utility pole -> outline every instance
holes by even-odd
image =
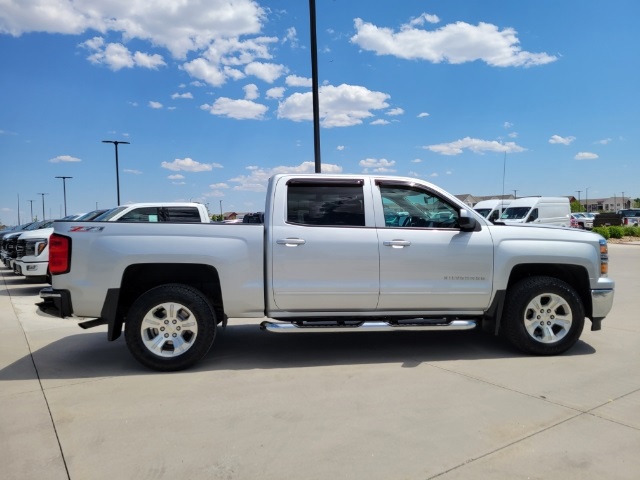
[[[220,205],[220,217],[221,217],[220,221],[224,220],[222,206],[222,200],[219,201]]]
[[[64,215],[65,217],[67,216],[67,212],[66,193],[66,179],[71,179],[74,177],[66,176],[57,176],[54,178],[59,178],[63,180],[63,185],[64,205]]]
[[[119,176],[118,153],[118,144],[130,144],[130,142],[123,141],[103,140],[102,143],[110,143],[114,144],[115,148],[116,175],[117,185],[117,205],[120,206],[120,195]]]
[[[31,218],[32,223],[33,221],[33,204],[34,200],[26,200],[30,202]]]
[[[316,17],[315,0],[309,0],[310,20],[310,31],[311,43],[310,47],[311,53],[312,81],[313,118],[314,132],[314,146],[315,168],[315,173],[321,173],[320,135],[319,104],[319,90],[317,52]]]
[[[49,193],[37,193],[37,194],[42,196],[42,208],[43,216],[42,220],[45,220],[45,207],[44,196],[48,194]]]

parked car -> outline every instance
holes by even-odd
[[[187,202],[159,202],[155,203],[139,203],[121,206],[116,207],[107,211],[92,220],[96,221],[140,222],[202,223],[210,223],[210,218],[205,205],[197,203]]]
[[[593,219],[588,217],[584,214],[580,213],[571,213],[571,227],[575,228],[591,230],[593,227]]]
[[[50,227],[54,220],[44,220],[46,221],[33,222],[23,229],[15,232],[7,234],[3,237],[2,246],[0,253],[0,255],[5,266],[11,269],[14,269],[14,262],[18,255],[18,238],[24,233]]]
[[[624,209],[617,211],[618,214],[622,215],[622,225],[629,226],[636,226],[640,225],[640,209],[636,208],[631,208],[629,209]]]

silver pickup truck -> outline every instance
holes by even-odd
[[[269,318],[260,325],[267,331],[286,333],[430,330],[465,330],[476,328],[504,336],[521,351],[539,355],[561,354],[577,342],[587,317],[596,331],[612,306],[615,284],[608,276],[607,242],[597,234],[567,228],[492,224],[445,191],[419,180],[395,176],[324,175],[276,175],[269,180],[263,224],[167,224],[95,222],[55,222],[50,244],[52,286],[41,291],[41,310],[64,317],[80,317],[82,328],[108,324],[108,340],[118,339],[124,327],[126,343],[136,359],[150,368],[164,371],[184,369],[199,361],[212,348],[218,326],[226,326],[228,318]]]

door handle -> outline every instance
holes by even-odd
[[[280,239],[276,240],[276,243],[280,245],[284,245],[290,247],[294,247],[296,246],[305,244],[307,242],[303,239],[297,238],[286,238],[284,239]]]
[[[384,241],[383,244],[385,246],[390,246],[393,248],[402,248],[407,247],[411,245],[411,242],[406,240],[392,240],[390,241]]]

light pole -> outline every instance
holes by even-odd
[[[66,218],[67,214],[67,210],[66,195],[66,179],[70,179],[74,177],[66,176],[57,176],[54,178],[58,178],[62,179],[63,183],[64,206],[64,215]]]
[[[585,191],[585,208],[586,212],[589,212],[588,197],[588,191],[589,187],[587,187]]]
[[[221,221],[224,220],[222,206],[222,200],[219,201],[220,205],[220,213]]]
[[[581,191],[579,190],[575,192],[579,193],[578,194],[578,201],[581,209],[581,204],[580,195]]]
[[[118,154],[118,145],[121,144],[130,144],[130,142],[123,141],[103,140],[102,143],[110,143],[114,144],[115,148],[116,173],[117,187],[117,205],[120,205],[120,196],[119,177]]]
[[[33,223],[33,204],[34,200],[26,200],[30,202],[31,214],[31,220]]]
[[[316,13],[315,0],[309,0],[310,20],[310,41],[312,76],[312,108],[313,114],[314,136],[315,173],[321,173],[320,135],[319,102],[319,89],[318,72],[317,49],[316,20]]]
[[[514,189],[513,191],[514,193],[514,199],[517,199],[517,190]]]
[[[42,220],[45,220],[45,209],[44,196],[48,194],[49,193],[37,193],[37,194],[42,196],[42,208],[43,216]]]

